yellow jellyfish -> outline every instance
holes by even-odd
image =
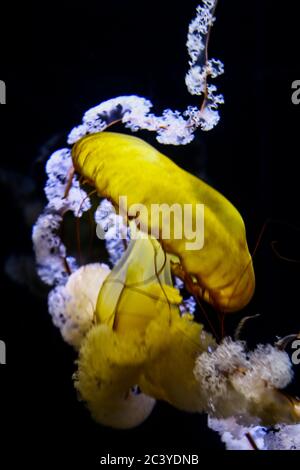
[[[118,263],[104,282],[100,291],[95,312],[98,324],[89,332],[80,352],[76,377],[76,387],[96,420],[105,425],[121,428],[135,426],[144,420],[151,412],[156,398],[165,400],[178,408],[188,411],[198,411],[203,408],[199,387],[193,373],[194,366],[197,355],[207,349],[209,345],[215,345],[214,338],[202,331],[202,326],[192,321],[188,316],[182,318],[178,306],[182,300],[177,290],[172,285],[169,257],[165,255],[159,243],[154,238],[142,238],[131,241],[124,258]],[[144,393],[134,394],[135,385]]]
[[[85,177],[90,184],[95,186],[100,195],[109,199],[121,210],[118,206],[122,196],[126,196],[128,207],[139,205],[146,207],[148,215],[140,214],[138,218],[140,229],[147,226],[149,233],[157,232],[165,252],[176,256],[177,262],[173,267],[177,275],[182,276],[187,288],[213,305],[219,310],[229,312],[241,309],[249,302],[254,292],[255,282],[252,260],[248,250],[244,223],[237,209],[221,194],[201,180],[180,168],[168,158],[141,139],[132,136],[108,132],[101,132],[84,137],[73,146],[72,153],[73,163],[76,171]],[[204,246],[196,250],[187,248],[189,240],[184,235],[180,238],[176,238],[174,233],[175,221],[170,226],[170,238],[161,237],[163,226],[159,221],[155,228],[150,217],[152,203],[171,207],[177,203],[182,209],[186,205],[192,205],[192,215],[194,224],[197,204],[204,204]]]

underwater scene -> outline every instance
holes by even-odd
[[[2,212],[0,349],[1,441],[9,462],[98,465],[117,465],[135,468],[145,465],[199,465],[209,458],[268,459],[271,451],[285,451],[285,457],[300,449],[300,328],[298,296],[300,281],[300,227],[298,162],[300,105],[300,71],[296,14],[278,2],[255,0],[250,2],[215,0],[147,2],[125,1],[102,2],[98,0],[83,5],[71,2],[21,5],[17,15],[8,11],[9,30],[1,33],[6,44],[0,76],[1,124],[3,143],[0,173]],[[7,443],[14,443],[15,455],[8,451]]]

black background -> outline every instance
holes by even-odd
[[[276,256],[270,244],[276,239],[278,250],[284,257],[300,260],[299,239],[300,228],[298,159],[300,106],[291,103],[292,82],[300,78],[299,49],[299,30],[296,1],[286,4],[271,0],[229,1],[220,0],[210,45],[210,56],[222,59],[225,64],[225,75],[217,79],[218,89],[225,95],[225,106],[221,107],[221,123],[210,133],[198,132],[195,141],[187,147],[161,147],[162,151],[188,170],[203,177],[232,201],[243,215],[246,225],[250,250],[253,251],[264,223],[269,219],[254,258],[257,281],[256,295],[246,310],[227,320],[226,326],[230,333],[243,315],[260,313],[260,317],[248,323],[243,335],[250,345],[265,341],[274,341],[275,337],[299,331],[299,263],[283,261]],[[44,160],[40,148],[53,136],[65,137],[73,126],[79,124],[84,111],[106,99],[125,94],[138,94],[151,99],[158,114],[163,108],[182,109],[198,100],[188,94],[184,82],[188,59],[185,45],[187,28],[198,1],[105,1],[77,3],[69,2],[16,5],[2,12],[0,78],[7,84],[7,105],[0,107],[1,125],[1,168],[32,177],[36,183],[36,198],[42,198]],[[59,452],[70,461],[83,458],[94,462],[107,452],[127,455],[167,451],[185,452],[224,449],[217,435],[206,428],[204,416],[181,413],[165,404],[158,404],[151,417],[140,428],[125,432],[108,430],[92,422],[83,405],[77,402],[71,379],[75,356],[71,348],[64,344],[47,313],[46,298],[33,295],[28,288],[17,285],[1,273],[0,338],[7,343],[7,366],[0,366],[2,417],[7,416],[1,429],[14,447],[9,453],[11,460],[34,461],[39,450],[44,450],[44,459],[58,458]],[[10,254],[31,253],[31,229],[24,222],[21,197],[17,190],[6,185],[1,188],[1,267]],[[159,147],[151,135],[143,132],[142,136]],[[298,394],[296,379],[290,391]]]

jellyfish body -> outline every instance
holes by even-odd
[[[179,262],[179,269],[190,278],[198,289],[199,295],[218,309],[227,312],[239,310],[249,302],[254,292],[255,282],[252,260],[248,250],[244,223],[238,211],[224,196],[201,180],[180,168],[168,158],[141,139],[131,136],[115,133],[103,132],[84,137],[73,146],[72,155],[75,170],[86,178],[90,184],[94,185],[101,196],[109,198],[117,208],[122,195],[127,197],[128,206],[141,205],[147,208],[147,215],[140,214],[138,223],[142,231],[144,226],[161,235],[163,222],[159,222],[157,227],[153,227],[153,222],[149,217],[153,203],[170,207],[177,203],[181,208],[188,204],[193,207],[192,216],[195,217],[197,204],[204,204],[204,247],[196,250],[187,248],[188,239],[183,235],[180,239],[174,236],[175,220],[170,229],[170,238],[159,238],[165,252],[175,255]]]
[[[181,317],[178,305],[182,300],[177,290],[172,285],[170,262],[156,239],[144,239],[132,240],[125,255],[106,278],[99,293],[95,314],[98,324],[90,330],[80,350],[76,380],[76,386],[82,398],[87,404],[94,418],[101,423],[109,426],[121,428],[135,426],[141,423],[150,414],[156,399],[165,400],[177,408],[188,411],[202,411],[204,407],[200,389],[193,371],[197,355],[207,350],[208,346],[215,346],[215,342],[211,335],[203,332],[203,327],[187,317]],[[142,393],[136,395],[132,391],[137,384]]]

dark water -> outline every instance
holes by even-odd
[[[137,94],[150,98],[159,112],[166,107],[182,109],[198,99],[189,96],[184,85],[184,76],[187,69],[186,30],[197,2],[154,2],[119,1],[56,5],[51,2],[18,7],[18,15],[11,10],[1,19],[10,26],[3,32],[0,77],[7,84],[7,105],[0,107],[2,141],[1,154],[1,249],[1,267],[11,255],[31,255],[30,222],[35,216],[43,199],[44,161],[50,151],[60,146],[69,130],[80,121],[84,111],[110,97],[128,94]],[[296,12],[267,0],[254,0],[248,3],[233,0],[220,3],[210,45],[211,56],[223,59],[226,74],[218,79],[218,89],[225,95],[226,104],[221,109],[221,123],[210,133],[198,132],[195,141],[187,147],[161,147],[162,151],[187,170],[205,179],[233,202],[244,217],[250,250],[253,251],[264,223],[269,220],[254,259],[257,281],[256,295],[245,311],[227,320],[228,333],[232,332],[243,315],[260,313],[260,317],[247,325],[243,334],[251,346],[261,341],[273,342],[276,337],[299,331],[299,298],[300,264],[279,259],[271,248],[272,241],[277,241],[276,248],[283,257],[300,260],[299,240],[300,226],[298,166],[300,107],[291,103],[291,83],[300,78],[298,26]],[[7,343],[7,365],[0,368],[2,404],[6,416],[3,435],[10,438],[15,447],[10,459],[34,460],[38,450],[44,450],[44,459],[58,459],[58,452],[71,460],[82,457],[94,462],[107,452],[127,455],[169,451],[190,452],[224,448],[217,435],[207,429],[204,417],[182,413],[165,404],[159,404],[150,418],[140,428],[125,432],[111,431],[93,423],[85,409],[77,402],[71,379],[75,356],[51,323],[42,286],[31,283],[31,289],[14,282],[1,270],[1,295],[0,338]],[[296,378],[290,391],[298,395],[296,367]],[[24,260],[27,279],[34,275]],[[149,142],[155,143],[152,135],[141,133]]]

